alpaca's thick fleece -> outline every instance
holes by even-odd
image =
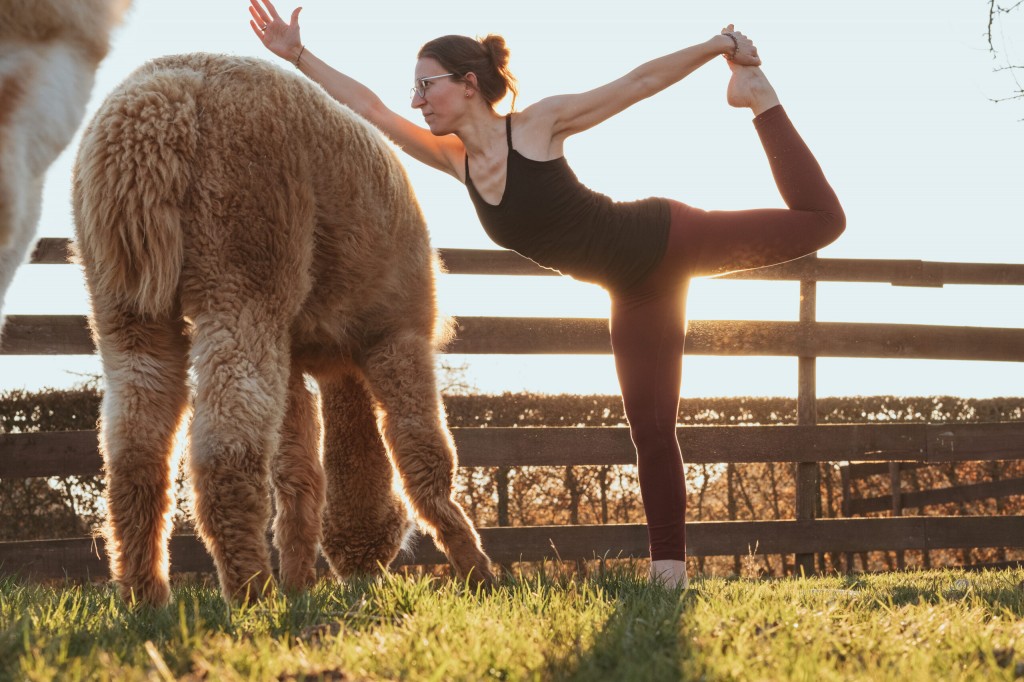
[[[91,295],[92,319],[108,382],[116,393],[174,395],[186,385],[182,372],[159,370],[185,363],[184,346],[196,380],[189,448],[199,531],[215,560],[226,597],[257,596],[272,575],[264,533],[269,521],[271,482],[277,499],[276,543],[282,555],[281,580],[290,588],[309,583],[318,542],[340,573],[371,570],[396,556],[408,526],[406,506],[392,489],[392,461],[400,468],[414,512],[449,555],[459,574],[488,579],[490,565],[468,520],[450,496],[455,454],[443,418],[433,374],[433,349],[438,339],[433,259],[422,214],[394,152],[375,129],[300,76],[252,58],[195,54],[162,58],[142,66],[109,96],[85,132],[77,160],[73,198],[78,249]],[[166,599],[166,565],[140,560],[152,546],[166,546],[166,526],[148,522],[156,472],[170,456],[169,440],[181,411],[174,401],[105,402],[100,438],[112,490],[139,503],[112,507],[110,545],[113,573],[125,592],[158,603]],[[318,459],[320,423],[316,402],[302,383],[306,373],[322,383],[326,474]],[[320,533],[325,488],[330,491],[328,533]],[[388,415],[383,441],[375,426],[375,408]]]
[[[46,171],[71,140],[83,117],[98,66],[108,51],[111,30],[119,23],[131,0],[4,0],[0,5],[0,314],[3,309],[5,296],[19,265],[23,262],[34,239],[41,209],[43,185]]]
[[[109,48],[109,35],[112,28],[120,23],[132,0],[43,0],[5,0],[0,7],[0,41],[33,43],[62,42],[77,45],[95,64],[103,59]]]
[[[327,416],[323,465],[328,474],[327,507],[324,514],[323,552],[332,570],[340,576],[371,573],[394,560],[412,524],[408,509],[395,488],[392,468],[373,413],[372,399],[362,378],[351,372],[336,376],[324,377],[320,381],[324,410]],[[378,492],[368,497],[361,494],[368,488]],[[352,415],[343,419],[332,418],[332,415]]]

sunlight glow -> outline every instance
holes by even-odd
[[[441,14],[429,6],[404,2],[390,5],[348,7],[317,0],[304,9],[303,37],[310,50],[378,91],[387,106],[415,120],[405,97],[418,46],[439,34],[503,32],[512,49],[512,69],[521,82],[521,108],[544,97],[602,85],[647,60],[703,40],[732,20],[757,42],[768,73],[843,202],[848,218],[848,232],[821,256],[841,258],[894,258],[970,262],[1021,262],[1022,168],[1024,145],[1016,103],[991,104],[1015,89],[1008,73],[996,73],[984,39],[985,12],[970,3],[948,3],[922,14],[914,3],[894,4],[873,0],[855,5],[737,2],[698,5],[639,0],[626,11],[617,3],[592,3],[583,14],[575,3],[521,2],[516,8],[458,1]],[[729,109],[722,100],[728,69],[717,61],[697,71],[683,82],[566,142],[566,154],[582,181],[620,200],[661,194],[707,208],[733,209],[782,205],[747,113]],[[243,5],[182,0],[176,3],[137,2],[99,74],[87,117],[127,74],[152,57],[174,52],[216,51],[272,58],[251,35]],[[1010,327],[1024,328],[1022,287],[955,287],[913,290],[883,284],[819,284],[817,320]],[[1024,363],[823,359],[818,362],[818,394],[950,394],[968,396],[1019,395],[1024,384]],[[445,314],[466,316],[607,317],[609,300],[603,290],[567,279],[446,275],[439,280],[439,302]],[[484,392],[529,391],[615,394],[618,390],[610,356],[450,356],[451,362],[467,362],[470,382]],[[686,357],[682,395],[796,395],[796,359]],[[692,320],[797,320],[797,283],[696,280],[691,287],[687,312]],[[406,165],[437,247],[491,248],[460,183],[406,158]],[[85,314],[88,299],[77,267],[28,265],[19,272],[8,297],[8,315]],[[70,385],[100,371],[97,358],[0,356],[0,390]],[[71,236],[70,174],[77,138],[48,173],[40,235]],[[893,69],[892,44],[905,41],[907,25],[915,26],[912,53],[929,55],[929,69]],[[1024,54],[1024,13],[1016,13],[1003,26],[1000,49],[1010,62]],[[582,50],[588,68],[551,67],[570,64]]]

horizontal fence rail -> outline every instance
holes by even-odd
[[[685,460],[691,463],[787,462],[798,465],[798,489],[815,490],[814,463],[844,461],[844,477],[863,477],[931,463],[1024,458],[1024,422],[989,424],[862,424],[818,425],[814,416],[813,363],[816,357],[899,358],[1024,362],[1024,329],[816,322],[813,315],[815,282],[869,282],[918,287],[953,285],[1024,285],[1024,265],[807,258],[723,277],[738,280],[789,280],[801,282],[801,322],[691,321],[688,326],[687,354],[796,356],[809,371],[800,383],[800,426],[687,426],[677,430]],[[764,554],[796,554],[798,561],[816,552],[861,552],[1024,546],[1024,517],[917,517],[688,523],[687,550],[693,556]],[[452,430],[463,467],[562,466],[635,464],[635,457],[627,428],[544,428],[457,428]],[[464,354],[610,354],[606,319],[459,317],[455,339],[444,352]],[[549,558],[646,557],[647,535],[644,525],[480,528],[480,535],[490,556],[501,563]],[[0,435],[0,478],[19,478],[98,475],[103,471],[95,431]],[[44,578],[107,576],[102,539],[75,539],[0,543],[0,573],[22,572]],[[84,315],[13,315],[6,320],[0,355],[91,354],[95,352]],[[510,251],[442,249],[438,252],[448,273],[463,275],[558,275]],[[899,494],[903,507],[976,499],[997,494],[1018,494],[1023,482],[1014,479],[950,489]],[[177,572],[212,571],[212,562],[197,538],[181,535],[171,540],[172,569]],[[29,262],[36,264],[67,264],[70,244],[66,239],[41,239]],[[424,536],[398,564],[443,563],[443,557]],[[847,511],[884,511],[893,505],[892,496],[848,501]],[[813,517],[813,498],[805,498],[802,509]]]
[[[946,284],[979,285],[1024,285],[1024,264],[956,263],[898,260],[822,259],[808,257],[773,266],[725,275],[719,278],[742,280],[782,280],[828,282],[865,282],[888,283],[899,286],[937,287]],[[556,276],[560,274],[511,251],[471,249],[437,249],[446,269],[450,274],[525,276]],[[64,238],[44,238],[39,240],[28,262],[34,264],[64,264],[69,262],[70,241]]]
[[[1024,361],[1024,329],[853,323],[718,321],[692,320],[688,326],[687,353],[697,355],[727,355],[928,359],[998,361]],[[807,258],[780,265],[724,276],[735,279],[883,282],[913,286],[939,286],[943,284],[981,284],[1024,285],[1024,265],[994,264],[933,263],[917,261],[870,261]],[[606,319],[553,318],[458,317],[455,340],[444,352],[462,354],[607,354],[611,352]],[[10,315],[0,345],[0,355],[94,354],[95,350],[84,316],[64,315],[46,316]],[[556,274],[512,252],[488,250],[440,249],[441,256],[451,274],[528,275]],[[29,262],[59,264],[68,263],[68,239],[41,239]]]
[[[951,462],[1024,458],[1024,423],[977,424],[935,425],[926,424],[791,426],[691,426],[678,428],[678,437],[686,462],[694,464],[776,462],[891,461]],[[563,427],[519,428],[452,428],[461,466],[555,466],[636,464],[628,429],[611,427]],[[0,478],[19,478],[101,474],[102,463],[95,430],[0,435]]]
[[[688,324],[686,351],[689,355],[836,357],[1004,361],[1024,361],[1024,329],[857,323],[823,323],[748,321],[693,321]],[[589,318],[457,317],[456,338],[443,352],[457,354],[611,354],[607,320]],[[8,317],[0,346],[0,355],[90,355],[96,352],[85,316],[59,315],[47,316],[13,315]]]
[[[901,509],[956,503],[961,503],[1020,495],[1024,495],[1024,478],[1015,478],[988,482],[963,485],[919,491],[901,491],[898,496],[898,503]],[[848,503],[847,510],[848,514],[861,514],[888,511],[893,507],[893,495],[880,496],[851,499]]]
[[[687,549],[692,556],[725,556],[737,554],[794,554],[818,552],[824,547],[836,552],[859,552],[881,550],[930,550],[1006,546],[1008,538],[1024,538],[1024,517],[909,517],[905,518],[839,519],[807,521],[751,521],[699,522],[687,523]],[[565,526],[478,528],[485,550],[494,561],[504,564],[522,561],[644,557],[648,552],[646,527],[639,524],[612,524],[596,526]],[[44,579],[106,577],[108,572],[103,539],[80,538],[63,540],[0,543],[0,572],[21,573]],[[214,567],[200,540],[192,536],[174,536],[170,545],[172,572],[208,572]],[[411,552],[400,557],[394,565],[432,564],[445,563],[445,558],[428,538],[421,536]]]

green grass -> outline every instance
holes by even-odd
[[[699,579],[684,593],[649,587],[629,570],[583,579],[540,575],[507,580],[491,592],[477,592],[453,581],[395,576],[341,585],[323,581],[310,593],[294,596],[276,595],[253,607],[228,609],[212,587],[191,583],[177,585],[172,605],[164,609],[130,608],[108,587],[73,586],[43,587],[8,579],[0,581],[0,679],[222,680],[343,680],[383,679],[424,680],[551,679],[606,680],[733,679],[752,680],[924,680],[947,679],[1008,680],[1024,677],[1024,570],[981,573],[926,572],[839,578],[752,580]]]

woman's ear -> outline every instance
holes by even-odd
[[[468,72],[462,79],[466,89],[465,97],[470,97],[474,91],[478,91],[479,90],[477,78],[474,72]]]

